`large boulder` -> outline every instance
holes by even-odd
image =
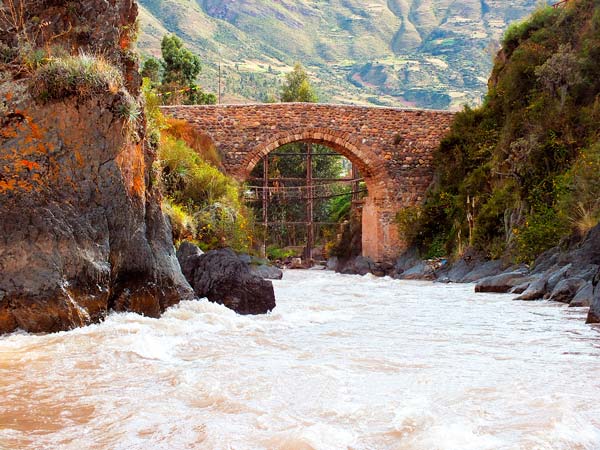
[[[370,258],[362,256],[357,256],[354,261],[354,267],[357,274],[361,275],[365,275],[372,272],[371,271],[375,268],[375,264]]]
[[[241,314],[265,314],[276,307],[273,283],[252,274],[247,264],[239,258],[232,249],[220,249],[211,251],[201,255],[193,254],[181,259],[180,262],[183,273],[198,296],[223,305]]]
[[[584,286],[579,289],[579,290],[573,299],[569,304],[570,307],[589,307],[593,300],[593,286],[591,282],[586,282]]]
[[[474,268],[461,279],[460,282],[467,283],[472,283],[491,276],[498,275],[502,270],[503,265],[502,261],[498,260],[491,260],[478,265]]]
[[[253,264],[253,263],[248,266],[251,274],[264,279],[269,280],[281,280],[283,277],[283,271],[277,267],[272,265],[266,264]]]
[[[420,261],[420,262],[395,277],[396,278],[406,280],[435,280],[436,278],[435,272],[436,268],[431,264],[427,261]]]
[[[549,298],[550,300],[568,304],[572,301],[577,293],[585,284],[585,280],[578,278],[568,278],[560,281],[555,287],[552,291]]]
[[[572,266],[571,264],[566,264],[568,265],[557,268],[555,267],[549,270],[549,274],[547,276],[546,293],[545,298],[549,298],[551,294],[559,283],[565,279],[568,278],[569,272]]]
[[[327,270],[336,271],[339,265],[339,258],[336,256],[331,256],[327,261],[326,266]]]
[[[506,293],[510,292],[516,287],[532,281],[532,278],[527,276],[523,271],[512,271],[489,277],[483,279],[478,282],[475,287],[475,292],[484,293],[488,292],[497,293]]]
[[[536,260],[533,265],[532,274],[541,274],[546,273],[557,264],[560,256],[560,247],[554,247],[541,254]]]
[[[473,270],[473,266],[463,259],[461,259],[450,265],[448,269],[438,274],[438,281],[446,283],[459,283],[467,274]]]
[[[530,301],[535,300],[541,300],[546,292],[547,278],[543,276],[541,276],[530,283],[526,290],[518,297],[514,300]]]
[[[370,258],[362,256],[356,256],[358,257],[353,257],[346,260],[343,260],[338,263],[336,270],[337,271],[343,274],[356,275],[365,275],[372,272],[376,267],[376,265]]]
[[[271,264],[268,259],[255,257],[245,253],[241,253],[237,255],[241,261],[247,264],[252,274],[264,279],[277,280],[281,280],[283,277],[283,271],[278,267]]]
[[[395,274],[399,276],[401,274],[407,270],[413,267],[422,261],[420,257],[416,248],[411,247],[401,255],[398,258],[395,262],[394,267]]]

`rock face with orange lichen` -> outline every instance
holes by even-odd
[[[123,31],[133,26],[137,10],[134,2],[123,0],[112,2],[94,0],[87,2],[31,1],[26,13],[51,23],[45,27],[62,47],[99,53],[122,73],[122,84],[113,89],[96,88],[93,95],[83,97],[75,92],[51,100],[33,95],[35,79],[33,75],[14,74],[0,85],[0,334],[20,328],[32,332],[50,332],[69,329],[101,320],[109,310],[132,311],[155,317],[167,307],[194,295],[183,277],[172,246],[171,232],[160,208],[159,194],[152,184],[151,174],[154,152],[145,140],[143,115],[125,114],[123,110],[139,104],[139,80],[129,58]],[[73,34],[72,6],[86,9],[77,14],[78,29],[97,30],[98,36],[87,43],[77,34]],[[0,40],[10,43],[10,30],[4,28]]]

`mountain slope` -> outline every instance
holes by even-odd
[[[260,99],[277,90],[276,83],[295,61],[301,61],[312,73],[323,100],[340,102],[402,104],[441,108],[479,101],[484,92],[496,44],[508,23],[526,15],[534,9],[537,0],[514,0],[507,2],[487,0],[244,0],[140,0],[142,31],[139,45],[143,52],[157,54],[160,40],[165,32],[172,32],[183,38],[206,62],[202,81],[208,90],[217,90],[217,65],[222,60],[223,88],[228,99]]]

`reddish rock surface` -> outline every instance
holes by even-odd
[[[22,73],[0,85],[0,333],[10,332],[18,328],[33,332],[51,332],[69,329],[101,320],[110,308],[120,311],[132,311],[156,317],[167,307],[194,294],[184,279],[174,253],[170,229],[161,211],[158,191],[151,185],[150,172],[155,152],[145,143],[143,117],[133,123],[126,123],[119,110],[125,98],[135,99],[138,88],[134,66],[128,63],[128,48],[123,33],[134,24],[137,10],[133,1],[122,0],[111,2],[94,0],[87,2],[27,1],[27,15],[49,23],[46,36],[54,36],[63,29],[70,30],[55,40],[76,53],[80,50],[105,51],[106,58],[122,71],[125,85],[115,92],[108,90],[88,99],[73,96],[46,102],[31,97],[31,80]],[[98,32],[87,42],[75,33],[71,16],[77,11],[77,23]],[[12,35],[4,30],[0,40],[10,44]]]

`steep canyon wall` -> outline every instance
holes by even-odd
[[[49,332],[69,329],[101,320],[109,309],[137,312],[156,317],[167,307],[193,295],[175,257],[170,228],[161,211],[159,194],[152,182],[151,169],[156,154],[146,140],[136,63],[131,47],[138,7],[132,0],[70,2],[56,1],[25,1],[20,20],[0,22],[0,38],[5,55],[0,93],[0,334],[19,328],[33,332]],[[62,86],[49,83],[49,74],[60,74],[61,65],[50,69],[52,62],[42,60],[36,68],[27,67],[25,57],[18,52],[31,54],[32,48],[50,61],[71,56],[77,69],[118,71],[115,83],[97,83],[94,72],[76,80],[86,86]]]

